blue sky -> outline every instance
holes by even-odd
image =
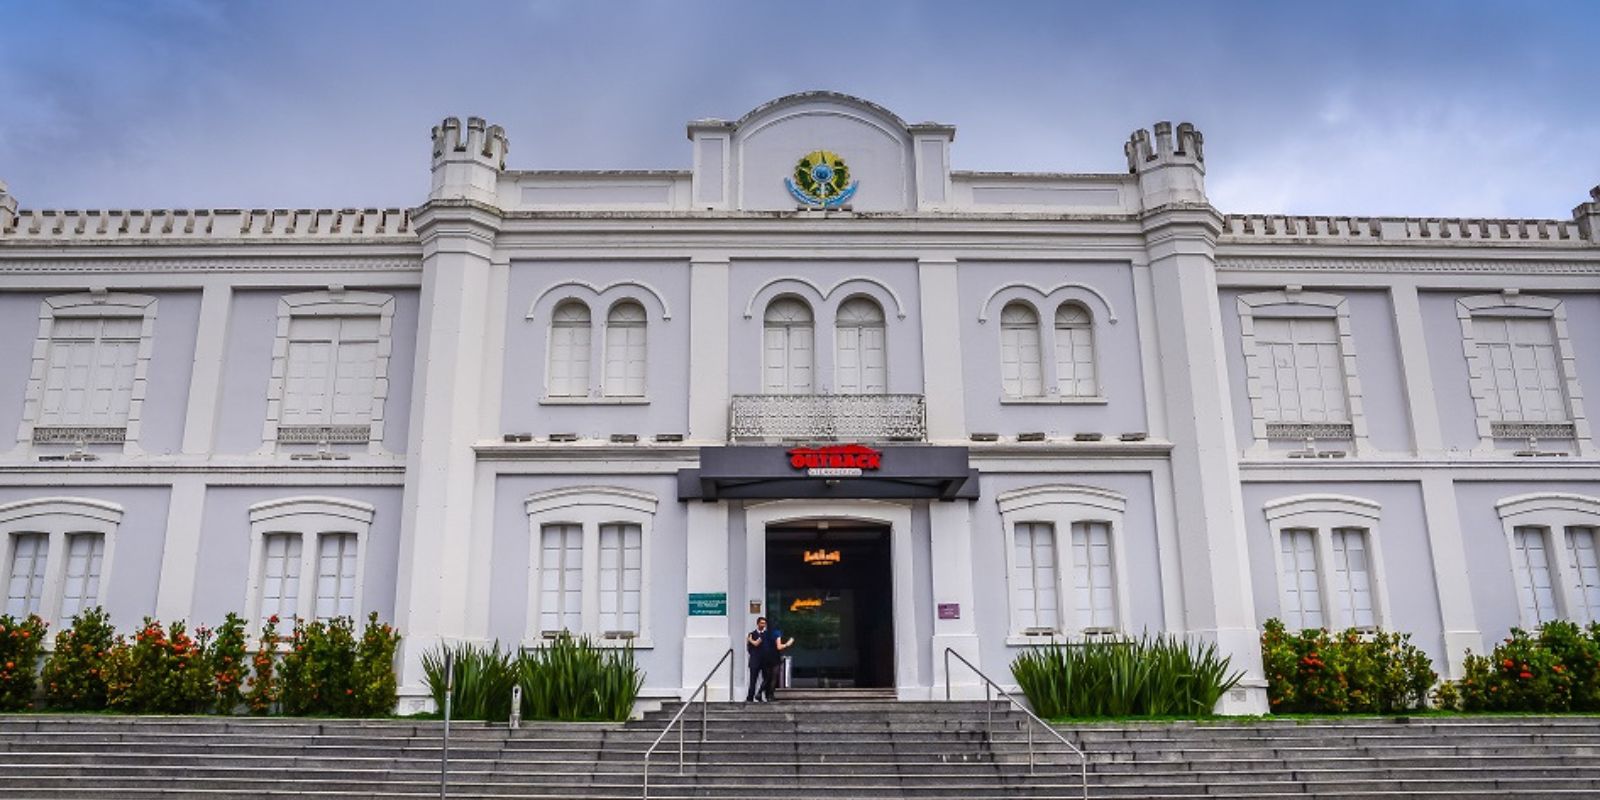
[[[661,0],[657,2],[265,2],[0,0],[0,175],[27,208],[363,206],[417,204],[427,191],[428,128],[446,115],[481,115],[509,130],[512,168],[688,168],[684,122],[701,117],[735,118],[767,99],[803,89],[834,89],[874,100],[912,121],[933,120],[957,125],[954,168],[1108,173],[1123,169],[1121,145],[1131,130],[1164,119],[1193,121],[1206,135],[1209,194],[1225,212],[1568,217],[1600,175],[1600,2],[1071,3],[1067,2],[812,2]]]

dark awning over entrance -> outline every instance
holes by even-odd
[[[700,468],[678,471],[679,499],[712,501],[722,499],[901,499],[977,500],[979,472],[969,467],[967,447],[834,445],[815,447],[753,446],[706,447],[700,449]]]

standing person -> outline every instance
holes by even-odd
[[[769,628],[766,617],[757,617],[755,629],[747,634],[746,641],[748,659],[749,679],[746,702],[771,702],[775,696],[776,673],[781,661],[781,652],[794,644],[792,638],[784,640],[781,631]]]

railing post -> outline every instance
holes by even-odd
[[[514,730],[520,728],[522,717],[521,701],[522,695],[522,689],[520,684],[512,686],[511,699],[511,707],[509,721],[509,727]]]
[[[946,696],[946,701],[950,703],[952,696],[950,670],[950,649],[947,647],[943,655]]]

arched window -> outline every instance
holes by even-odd
[[[296,616],[308,619],[359,618],[362,609],[363,551],[376,509],[369,504],[344,498],[315,496],[285,498],[260,502],[250,507],[252,553],[246,600],[247,618],[257,623],[276,615],[283,621]]]
[[[763,390],[769,394],[810,394],[813,390],[813,318],[810,307],[796,298],[780,298],[772,302],[767,308],[764,319],[764,343]]]
[[[18,617],[38,613],[52,625],[65,626],[75,614],[103,603],[105,579],[109,574],[114,543],[123,508],[115,504],[77,497],[46,497],[0,504],[0,588],[5,603],[0,613]]]
[[[1125,558],[1120,540],[1127,500],[1119,493],[1093,487],[1068,485],[1047,485],[1007,491],[996,497],[1004,528],[1012,536],[1007,554],[1011,602],[1011,626],[1008,643],[1025,644],[1063,635],[1075,638],[1114,634],[1127,627],[1129,616]]]
[[[1298,495],[1268,502],[1263,508],[1277,544],[1280,594],[1280,617],[1290,630],[1325,628],[1386,628],[1389,612],[1378,534],[1381,507],[1375,501],[1340,495]]]
[[[547,382],[548,395],[552,397],[586,397],[589,393],[589,378],[591,327],[591,316],[587,306],[577,301],[567,301],[556,307],[552,317]]]
[[[839,307],[836,317],[836,391],[842,394],[881,394],[887,391],[886,372],[885,322],[882,308],[870,298],[857,297],[848,300]]]
[[[1058,389],[1060,395],[1066,397],[1094,397],[1098,395],[1091,312],[1078,303],[1064,303],[1057,309],[1055,322],[1056,334],[1055,349]]]
[[[1496,505],[1508,538],[1514,579],[1520,601],[1522,626],[1532,628],[1554,619],[1566,619],[1580,624],[1600,622],[1600,560],[1597,556],[1597,537],[1600,533],[1600,498],[1566,493],[1538,493],[1507,498]]]
[[[612,306],[607,318],[604,393],[606,397],[643,397],[645,393],[647,342],[647,322],[645,309],[635,301],[621,301]]]
[[[1031,306],[1018,302],[1006,305],[1001,313],[1002,381],[1005,395],[1014,398],[1043,396],[1040,340],[1038,315]]]

